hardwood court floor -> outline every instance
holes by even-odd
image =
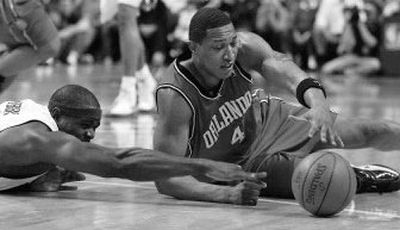
[[[261,199],[256,207],[247,207],[203,202],[181,201],[158,194],[153,183],[140,183],[117,179],[106,179],[88,175],[87,181],[72,183],[80,188],[76,191],[66,191],[54,193],[34,193],[0,194],[0,230],[23,229],[32,230],[89,229],[164,229],[230,229],[323,229],[328,230],[343,229],[400,229],[400,192],[385,194],[369,194],[357,195],[352,203],[340,214],[332,218],[316,218],[311,216],[292,200],[270,199]],[[107,66],[89,66],[73,67],[58,66],[36,68],[25,72],[19,76],[17,80],[7,91],[0,95],[0,100],[30,98],[45,104],[52,93],[58,87],[68,83],[77,83],[86,86],[98,96],[103,107],[106,111],[117,93],[119,82],[119,67]],[[358,116],[377,119],[393,119],[400,123],[400,79],[392,78],[378,78],[370,79],[353,77],[349,78],[325,78],[332,103],[344,116]],[[104,118],[94,142],[105,145],[122,147],[135,145],[141,147],[151,148],[153,129],[157,116],[149,114],[141,114],[129,118],[119,119]],[[379,163],[388,165],[398,170],[400,169],[400,152],[396,151],[383,153],[378,153],[369,149],[353,151],[339,151],[354,164]]]

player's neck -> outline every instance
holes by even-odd
[[[208,73],[206,69],[207,68],[202,68],[201,64],[193,59],[188,61],[187,66],[189,70],[192,74],[199,82],[202,86],[204,88],[208,90],[212,89],[220,85],[221,81],[220,79],[213,78],[211,73]]]

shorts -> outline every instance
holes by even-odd
[[[39,175],[31,177],[19,179],[13,179],[2,177],[0,177],[0,191],[3,191],[19,187],[23,185],[28,184],[32,182],[40,177],[46,173],[44,173]]]
[[[311,138],[308,137],[308,133],[311,126],[310,122],[299,117],[309,110],[299,105],[286,102],[279,98],[273,97],[265,97],[260,99],[255,100],[254,110],[259,129],[257,132],[256,138],[246,153],[246,157],[242,165],[246,171],[257,172],[267,172],[267,176],[265,180],[267,184],[267,188],[261,191],[261,196],[277,197],[282,198],[293,198],[293,194],[291,188],[291,178],[294,170],[298,163],[312,151],[315,146],[319,141],[319,135],[315,135]],[[335,118],[336,114],[332,113]]]
[[[110,20],[115,16],[118,11],[118,4],[125,4],[131,6],[135,8],[139,8],[140,4],[141,4],[141,0],[100,0],[100,22],[103,23],[104,23]]]
[[[21,45],[30,45],[35,48],[41,47],[53,41],[58,35],[57,29],[45,11],[44,7],[40,0],[0,0],[0,42],[3,43],[12,49]]]

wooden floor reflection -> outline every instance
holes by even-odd
[[[34,193],[0,194],[0,229],[69,229],[164,229],[306,229],[400,229],[400,192],[385,194],[368,194],[358,195],[345,211],[336,217],[325,219],[312,217],[292,200],[262,199],[256,207],[247,207],[203,202],[181,201],[158,194],[152,183],[135,183],[130,181],[117,179],[105,179],[89,175],[86,181],[75,183],[80,188],[76,191],[67,191],[55,193]],[[119,66],[89,66],[73,67],[57,66],[36,68],[25,72],[19,76],[17,80],[7,91],[0,95],[0,100],[30,98],[42,103],[46,103],[52,92],[60,86],[70,83],[82,84],[94,92],[99,98],[104,110],[108,109],[119,88]],[[373,78],[347,77],[323,78],[327,86],[330,99],[335,109],[345,116],[357,116],[376,119],[389,119],[400,122],[400,78]],[[155,114],[140,114],[127,118],[104,118],[94,142],[105,145],[122,147],[134,145],[151,149],[153,129],[157,118]],[[339,151],[354,164],[379,163],[388,165],[398,170],[400,169],[400,156],[398,151],[379,153],[368,149],[353,151]],[[285,96],[275,89],[270,90],[276,94]]]

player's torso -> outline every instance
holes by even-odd
[[[207,158],[209,159],[233,162],[237,162],[241,160],[243,155],[252,141],[255,122],[252,113],[252,98],[251,94],[252,84],[251,76],[243,71],[238,65],[235,65],[233,76],[223,81],[216,96],[210,96],[197,84],[190,73],[176,61],[170,68],[173,74],[168,75],[171,77],[160,84],[160,87],[168,87],[172,85],[182,92],[192,109],[193,115],[190,127],[189,141],[186,156],[191,157]]]

